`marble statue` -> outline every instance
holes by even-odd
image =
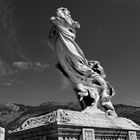
[[[110,85],[105,79],[106,76],[104,70],[98,61],[88,61],[85,56],[83,52],[75,41],[76,33],[76,28],[80,28],[80,24],[72,19],[69,11],[65,8],[58,8],[55,17],[51,17],[51,24],[52,26],[49,35],[49,45],[53,46],[56,57],[57,55],[58,64],[57,62],[57,67],[60,71],[68,80],[71,83],[76,94],[79,102],[83,111],[83,112],[91,114],[98,113],[103,113],[106,115],[113,116],[117,116],[117,115],[113,106],[110,100],[111,97],[115,94],[114,90]]]

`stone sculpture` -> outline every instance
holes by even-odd
[[[71,83],[76,94],[83,111],[84,112],[92,114],[97,113],[104,113],[107,115],[113,116],[117,116],[117,115],[111,102],[110,99],[115,93],[113,88],[110,85],[105,79],[106,76],[103,69],[98,61],[88,61],[85,56],[83,52],[75,41],[76,33],[75,27],[76,28],[80,28],[80,24],[72,19],[69,11],[65,8],[58,8],[55,17],[51,17],[51,22],[52,26],[49,35],[49,45],[52,45],[53,47],[58,60],[57,67],[60,71],[70,82]]]

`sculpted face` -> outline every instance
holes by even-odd
[[[57,16],[62,19],[66,21],[71,25],[73,24],[73,20],[71,18],[70,11],[69,13],[68,9],[64,8],[60,8],[58,9],[57,10]]]
[[[57,16],[58,20],[59,20],[65,24],[67,24],[69,26],[73,28],[80,28],[80,26],[78,22],[73,21],[73,19],[71,17],[70,13],[67,8],[58,8],[56,14],[57,12]]]

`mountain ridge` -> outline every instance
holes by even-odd
[[[67,102],[69,103],[61,102],[45,102],[37,106],[34,106],[19,104],[11,102],[7,104],[0,103],[0,125],[1,127],[5,127],[7,130],[11,130],[15,129],[21,125],[24,121],[31,117],[33,117],[49,113],[58,109],[67,109],[77,111],[81,111],[81,108],[78,102]],[[114,106],[116,111],[119,117],[124,117],[132,120],[138,124],[140,125],[140,107],[136,107],[129,105],[117,104],[115,105]]]

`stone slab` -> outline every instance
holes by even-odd
[[[30,118],[23,123],[20,127],[13,131],[9,131],[9,133],[12,133],[29,129],[38,127],[47,125],[53,123],[55,123],[61,125],[81,126],[84,127],[102,128],[119,129],[132,130],[136,131],[140,131],[140,126],[138,125],[134,122],[130,120],[125,118],[119,117],[106,116],[105,114],[99,113],[92,114],[88,114],[84,112],[73,111],[69,110],[61,109],[56,110],[58,111],[54,111],[50,113],[36,117],[34,117]]]

